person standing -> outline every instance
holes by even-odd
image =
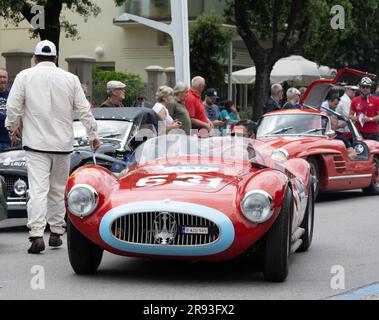
[[[125,98],[125,87],[127,86],[123,83],[119,81],[109,81],[107,84],[107,100],[103,102],[100,106],[100,108],[107,107],[124,107],[123,103],[122,103]]]
[[[5,124],[13,137],[22,135],[23,148],[26,152],[27,169],[29,184],[29,194],[30,198],[27,205],[28,219],[27,225],[30,230],[30,237],[31,245],[27,253],[36,254],[46,249],[43,237],[46,224],[50,225],[49,247],[58,247],[62,245],[61,235],[65,232],[65,219],[66,210],[64,200],[65,187],[69,176],[70,155],[73,150],[74,137],[73,128],[73,113],[78,111],[81,122],[86,129],[92,149],[96,150],[101,143],[97,136],[97,127],[96,122],[90,110],[90,105],[85,96],[78,77],[61,69],[56,66],[57,56],[55,44],[45,39],[38,43],[35,49],[34,58],[36,66],[22,71],[17,75],[9,95],[7,103],[7,116]],[[23,125],[22,134],[18,128],[21,119]]]
[[[210,88],[206,90],[205,95],[204,105],[207,117],[213,124],[213,127],[216,128],[222,133],[222,129],[226,124],[226,122],[222,121],[220,109],[218,105],[216,105],[216,102],[219,97],[218,96],[216,89],[212,88]]]
[[[377,140],[378,138],[379,105],[379,98],[371,94],[372,80],[367,77],[363,77],[359,85],[360,89],[360,95],[352,100],[350,108],[350,119],[355,122],[356,127],[363,137],[365,139]]]
[[[184,104],[187,98],[188,94],[189,86],[184,83],[178,83],[174,88],[174,98],[170,105],[167,108],[172,118],[179,121],[182,125],[181,128],[187,135],[191,135],[191,120],[188,112]]]
[[[213,125],[211,121],[207,117],[201,96],[201,95],[205,88],[205,79],[199,76],[197,76],[192,79],[191,83],[191,87],[189,90],[188,96],[185,102],[185,105],[191,119],[192,129],[206,129],[209,133],[213,129]]]
[[[9,94],[8,85],[8,74],[6,70],[1,68],[0,69],[0,150],[3,150],[11,147],[11,141],[8,132],[5,127],[6,109],[6,105]]]
[[[138,93],[137,98],[137,100],[133,103],[133,107],[137,107],[152,108],[152,105],[148,102],[146,101],[144,93]]]
[[[273,111],[280,110],[281,108],[281,101],[283,98],[283,87],[279,84],[273,84],[271,88],[271,95],[264,106],[263,107],[263,114]]]
[[[167,108],[173,101],[174,92],[172,88],[167,86],[162,86],[157,89],[156,95],[156,101],[157,101],[152,110],[157,113],[160,119],[164,122],[165,128],[165,134],[174,129],[178,129],[181,127],[181,123],[177,120],[175,120],[171,117]]]
[[[300,101],[301,92],[297,89],[293,87],[292,87],[288,89],[286,93],[287,98],[287,102],[283,105],[282,109],[298,109],[301,107],[299,103]]]
[[[349,118],[351,101],[355,96],[358,89],[359,91],[359,87],[348,85],[350,86],[345,86],[345,91],[344,95],[340,98],[340,101],[336,109],[336,112],[342,115],[347,119]],[[347,125],[344,127],[339,129],[340,132],[349,132]]]

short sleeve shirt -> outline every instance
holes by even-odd
[[[374,117],[378,115],[379,109],[379,98],[370,94],[368,97],[364,97],[360,96],[356,97],[352,100],[350,110],[354,111],[357,117],[362,113],[368,117]],[[376,134],[378,131],[378,122],[366,122],[362,128],[361,124],[358,120],[355,124],[359,132],[366,134]]]
[[[208,120],[203,103],[200,96],[195,92],[191,89],[189,89],[189,93],[187,98],[185,102],[185,105],[189,114],[191,119],[196,119],[206,123],[208,122]]]

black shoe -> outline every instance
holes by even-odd
[[[40,252],[45,250],[45,245],[44,241],[42,237],[30,237],[29,239],[32,244],[30,248],[28,249],[28,253],[32,254],[36,254],[40,253]]]
[[[61,235],[55,233],[51,233],[50,235],[49,242],[49,246],[52,247],[58,247],[62,246],[63,242],[61,238]]]

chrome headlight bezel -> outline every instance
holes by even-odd
[[[68,208],[72,214],[78,217],[83,218],[87,217],[93,213],[97,207],[99,202],[99,197],[97,192],[92,186],[85,184],[78,184],[73,187],[69,192],[66,199],[66,203]],[[78,210],[77,208],[73,207],[72,203],[70,203],[70,197],[71,199],[74,193],[74,192],[78,192],[78,189],[84,189],[89,192],[89,198],[87,199],[90,203],[90,208],[84,211]]]
[[[263,223],[267,221],[272,217],[274,210],[274,203],[273,199],[270,194],[263,190],[253,190],[246,193],[240,205],[241,210],[245,218],[251,222],[258,224],[259,224]],[[246,207],[247,200],[251,201],[254,197],[258,197],[265,200],[265,205],[264,210],[265,210],[264,214],[262,214],[260,218],[253,217]]]
[[[26,195],[28,190],[28,188],[27,184],[24,180],[20,179],[19,179],[14,183],[13,187],[13,191],[18,197],[22,197]],[[17,189],[20,188],[22,189]]]
[[[289,154],[286,149],[280,148],[275,150],[274,150],[271,155],[271,158],[276,161],[284,161],[288,160],[289,156]]]

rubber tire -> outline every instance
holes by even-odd
[[[101,262],[103,254],[103,249],[98,246],[91,241],[87,238],[79,231],[74,226],[70,219],[68,219],[67,226],[67,234],[68,250],[69,260],[72,267],[76,274],[91,274],[95,273],[99,266]]]
[[[276,220],[271,228],[266,235],[264,255],[264,276],[267,281],[278,282],[283,282],[286,278],[288,274],[289,257],[291,245],[291,231],[292,201],[292,193],[289,187],[287,188],[282,208]]]
[[[307,159],[307,160],[311,167],[311,176],[312,174],[312,170],[316,171],[315,172],[315,176],[317,180],[317,183],[315,188],[314,189],[314,199],[316,200],[318,196],[319,192],[320,171],[319,165],[317,159],[313,157],[311,157]]]
[[[311,245],[313,236],[314,222],[314,193],[312,183],[310,183],[309,190],[307,205],[304,217],[301,225],[299,226],[304,229],[305,229],[305,232],[301,238],[302,242],[301,246],[299,247],[297,251],[300,252],[304,252],[308,250]]]
[[[375,183],[371,183],[371,185],[369,187],[365,188],[362,189],[365,194],[370,195],[379,195],[379,187],[377,187],[373,184]],[[376,164],[376,169],[379,175],[379,158],[375,157],[374,160]]]

